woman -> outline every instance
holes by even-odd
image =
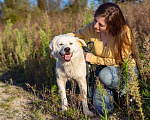
[[[117,5],[113,3],[107,2],[108,3],[101,4],[96,11],[94,17],[94,21],[89,24],[84,28],[83,29],[73,33],[69,33],[71,34],[82,39],[89,39],[94,42],[94,48],[96,56],[91,53],[85,53],[85,57],[86,61],[91,63],[92,64],[97,64],[98,66],[96,70],[96,74],[99,76],[101,84],[103,84],[103,91],[104,91],[101,95],[99,89],[95,85],[93,96],[93,105],[95,109],[98,113],[103,115],[106,113],[110,113],[113,109],[113,90],[117,90],[119,82],[118,78],[122,63],[123,63],[124,59],[130,60],[132,64],[132,67],[136,67],[135,62],[132,56],[133,56],[132,45],[132,35],[131,30],[127,24],[123,15],[120,9]]]

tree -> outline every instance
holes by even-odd
[[[48,4],[47,2],[48,6],[48,12],[60,12],[61,10],[61,3],[64,1],[60,0],[48,0]]]
[[[4,0],[4,4],[2,6],[2,19],[5,21],[9,19],[11,19],[14,24],[18,19],[22,19],[27,18],[27,17],[30,12],[30,5],[29,0]]]
[[[65,12],[66,11],[68,11],[72,10],[73,13],[76,13],[84,8],[87,4],[88,0],[75,0],[73,1],[71,0],[67,3],[70,3],[64,7]]]
[[[2,2],[0,0],[0,18],[2,15]]]
[[[14,9],[16,4],[18,1],[16,0],[4,0],[4,4],[9,8],[10,8]]]
[[[39,6],[40,10],[45,11],[47,10],[47,1],[45,0],[37,0],[38,8]]]
[[[110,2],[109,1],[109,0],[96,0],[100,3]]]

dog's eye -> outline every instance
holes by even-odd
[[[59,46],[62,46],[64,44],[60,43]]]
[[[71,46],[73,43],[70,43]]]

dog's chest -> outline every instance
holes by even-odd
[[[58,67],[60,68],[55,70],[57,70],[57,73],[59,77],[63,77],[63,76],[69,80],[70,79],[79,79],[77,78],[83,75],[84,77],[85,71],[84,69],[83,71],[84,66],[84,62],[83,64],[76,64],[66,63],[68,64],[64,64]]]
[[[76,78],[78,75],[79,67],[74,65],[69,66],[71,65],[67,65],[65,66],[64,67],[64,72],[67,78],[70,79],[76,79]]]

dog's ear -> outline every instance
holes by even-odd
[[[76,36],[76,40],[84,46],[88,46],[87,45],[84,40],[80,39],[77,37]]]
[[[50,53],[53,55],[56,48],[56,44],[59,37],[57,36],[55,36],[51,41],[49,45],[50,48],[52,52]]]

